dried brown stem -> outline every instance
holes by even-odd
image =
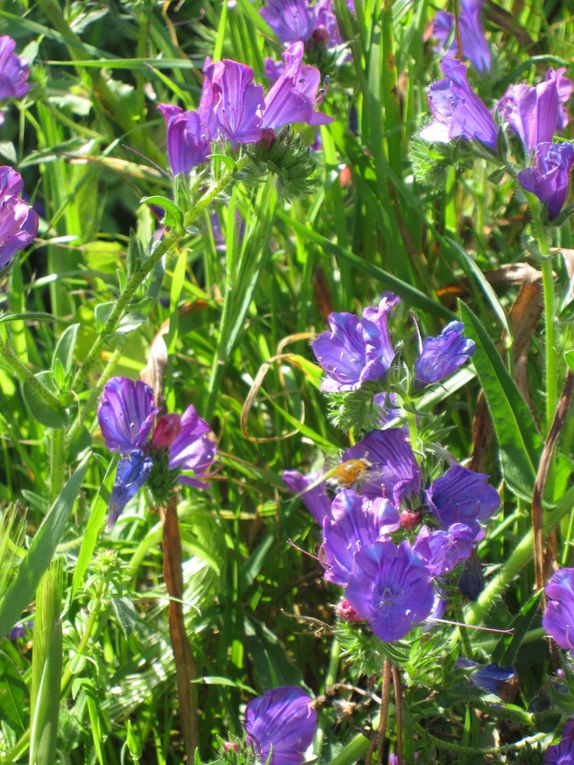
[[[365,765],[372,765],[372,761],[375,748],[378,750],[378,765],[382,765],[384,750],[384,743],[388,720],[390,696],[391,674],[391,662],[386,658],[383,663],[380,715],[380,719],[377,734],[372,737],[365,761]]]
[[[195,752],[199,743],[199,733],[196,694],[193,682],[197,674],[196,665],[186,633],[182,601],[183,594],[182,551],[179,524],[177,513],[177,501],[174,496],[161,510],[163,525],[163,568],[164,578],[169,598],[169,632],[174,657],[179,704],[179,714],[188,762],[193,764]]]
[[[558,401],[556,411],[541,457],[534,487],[532,505],[532,521],[534,545],[535,580],[537,590],[541,590],[544,585],[544,548],[543,525],[543,497],[549,470],[558,440],[567,415],[574,388],[574,372],[568,370],[563,391]]]

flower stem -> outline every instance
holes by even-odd
[[[164,578],[169,597],[169,623],[170,639],[174,657],[179,703],[179,715],[188,762],[193,764],[199,743],[199,731],[197,709],[196,692],[193,682],[197,674],[196,664],[186,632],[182,602],[183,590],[182,553],[181,540],[177,510],[177,501],[174,495],[161,510],[163,525],[163,568]]]
[[[52,429],[50,441],[50,502],[55,501],[64,486],[66,469],[65,456],[65,431],[62,429]]]

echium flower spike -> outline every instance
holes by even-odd
[[[18,196],[22,190],[23,184],[20,174],[8,166],[0,166],[0,268],[6,266],[15,254],[27,247],[36,237],[38,229],[38,216],[31,206],[25,202]]]
[[[457,138],[479,142],[493,151],[497,149],[498,128],[491,113],[486,106],[468,85],[466,66],[457,59],[444,59],[440,65],[444,78],[432,84],[429,89],[428,100],[433,119],[419,134],[422,139],[430,142],[445,143]]]
[[[311,698],[302,690],[293,686],[282,686],[266,692],[248,702],[245,712],[246,743],[254,750],[257,761],[269,765],[301,765],[304,759],[304,753],[311,743],[317,726],[317,713],[311,705]]]

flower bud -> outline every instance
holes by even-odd
[[[336,612],[338,616],[342,621],[353,622],[360,622],[365,621],[357,613],[349,601],[345,599],[338,604],[336,608]]]
[[[157,449],[166,448],[171,446],[181,431],[181,418],[177,413],[172,413],[163,416],[159,419],[152,437],[152,446]]]

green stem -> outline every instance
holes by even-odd
[[[93,607],[89,615],[84,634],[76,651],[76,655],[79,659],[83,655],[86,649],[96,622],[100,612],[101,599],[103,594],[104,586],[102,582],[100,582]],[[69,664],[68,667],[63,675],[60,690],[61,696],[64,696],[74,676],[74,666],[77,660],[73,659]]]
[[[49,390],[20,359],[15,354],[4,339],[0,337],[0,354],[11,368],[14,374],[21,382],[25,382],[51,407],[60,411],[62,406],[56,395]]]
[[[362,734],[358,734],[343,748],[335,758],[330,761],[329,765],[355,765],[363,756],[367,752],[370,743],[368,738]]]
[[[65,483],[66,466],[65,457],[65,431],[62,429],[52,429],[51,433],[50,450],[50,499],[53,503],[59,495]]]

